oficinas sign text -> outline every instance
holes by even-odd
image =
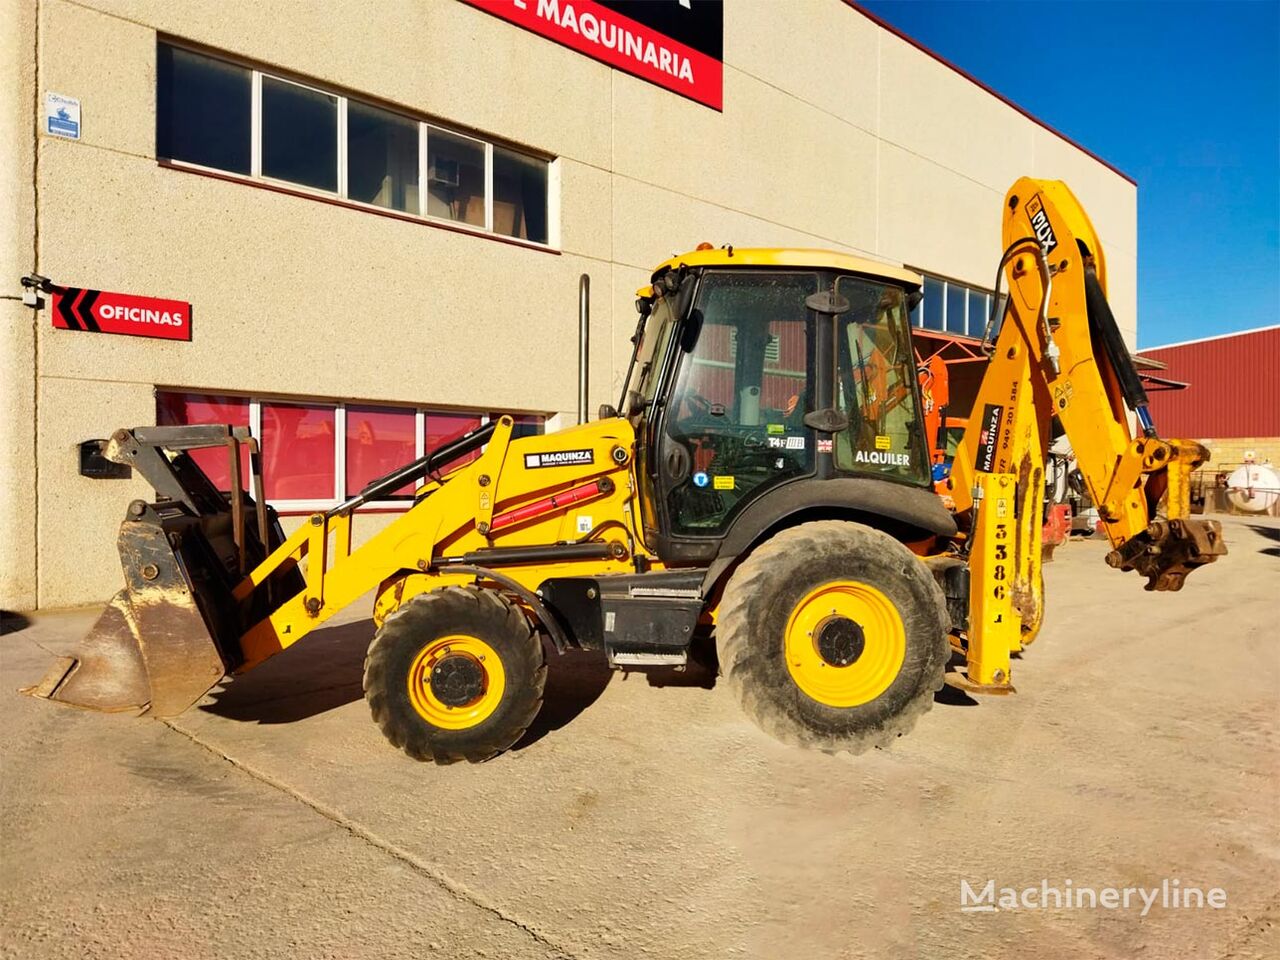
[[[191,305],[185,302],[78,288],[54,288],[52,295],[52,309],[53,327],[62,329],[186,341],[191,341]]]
[[[720,111],[723,101],[722,49],[723,41],[723,0],[463,0],[469,4],[638,77]]]

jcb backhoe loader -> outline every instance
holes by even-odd
[[[933,488],[908,315],[921,296],[918,274],[834,252],[704,247],[661,264],[639,296],[634,349],[619,408],[604,407],[598,420],[550,435],[515,439],[506,415],[399,470],[285,536],[263,499],[256,443],[244,430],[225,427],[144,427],[116,432],[105,454],[138,470],[157,489],[158,501],[131,503],[119,537],[126,582],[76,656],[59,662],[32,693],[85,707],[175,715],[190,706],[228,673],[243,673],[298,641],[367,591],[378,589],[363,685],[374,718],[390,741],[420,761],[485,760],[515,743],[539,711],[546,673],[543,637],[557,650],[601,650],[616,668],[685,663],[695,636],[714,635],[722,675],[759,726],[786,741],[856,752],[905,734],[932,702],[954,648],[968,663],[951,681],[977,692],[1010,692],[1010,654],[1034,640],[1043,612],[1039,545],[1046,441],[1055,416],[1067,433],[1113,546],[1108,563],[1146,576],[1148,590],[1178,590],[1189,571],[1226,553],[1218,523],[1190,517],[1187,481],[1208,453],[1197,443],[1157,438],[1143,393],[1107,303],[1104,251],[1089,220],[1063,183],[1021,179],[1006,196],[989,367],[950,476],[947,510]],[[354,551],[351,519],[361,505],[419,479],[413,507]],[[185,451],[217,443],[228,447],[234,491],[220,494]],[[242,455],[252,463],[253,495],[238,489]]]

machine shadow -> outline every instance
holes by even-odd
[[[317,629],[306,641],[282,652],[245,675],[233,678],[211,692],[212,702],[200,705],[199,709],[232,720],[265,724],[292,723],[335,709],[362,698],[363,663],[367,647],[375,632],[372,619],[361,620]]]
[[[30,626],[30,619],[21,613],[0,609],[0,635],[16,633]]]
[[[547,679],[540,711],[524,734],[511,749],[517,751],[527,748],[549,734],[562,729],[584,712],[602,695],[616,671],[610,668],[603,652],[588,652],[572,650],[563,655],[558,654],[550,644],[546,642]]]

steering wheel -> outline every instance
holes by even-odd
[[[690,434],[696,431],[689,428],[708,423],[713,415],[716,405],[704,396],[694,391],[688,391],[682,398],[683,404],[687,404],[687,408],[690,412],[686,416],[676,418],[676,428],[685,434]]]

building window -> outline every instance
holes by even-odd
[[[345,433],[345,477],[348,496],[357,493],[371,482],[411,462],[419,456],[418,431],[418,416],[416,410],[357,405],[345,405],[346,426]],[[402,499],[413,495],[415,482],[410,482],[390,495],[389,499]]]
[[[166,158],[245,175],[251,174],[252,108],[252,72],[246,68],[162,43],[157,50],[157,154]]]
[[[548,236],[547,211],[547,165],[533,158],[499,147],[494,147],[494,232],[545,244]]]
[[[338,101],[336,97],[291,82],[264,75],[262,82],[262,145],[261,172],[264,177],[299,184],[328,192],[336,192],[338,185]]]
[[[418,183],[419,132],[417,123],[385,110],[355,101],[349,101],[347,109],[347,129],[348,195],[352,200],[415,214],[419,210]]]
[[[427,127],[428,170],[427,179],[428,204],[426,213],[431,216],[482,227],[486,225],[485,199],[486,161],[484,144],[471,138],[453,134],[436,127]]]
[[[932,277],[924,277],[924,297],[921,305],[922,325],[925,329],[940,331],[944,330],[945,290],[945,283]]]
[[[189,393],[169,393],[157,392],[157,425],[191,425],[224,424],[243,427],[250,426],[250,403],[245,398]],[[205,448],[191,451],[192,458],[219,490],[230,490],[229,461],[225,449]],[[241,483],[242,489],[248,489],[250,483],[248,457],[242,460]]]
[[[912,325],[918,328],[980,339],[984,335],[991,301],[991,293],[952,281],[924,275],[923,300],[911,314]]]
[[[308,512],[330,508],[360,492],[368,484],[475,429],[499,414],[447,412],[411,407],[355,403],[234,397],[207,393],[156,390],[157,424],[174,425],[223,423],[248,427],[261,444],[266,500],[282,512]],[[197,463],[220,490],[230,490],[226,449],[210,448],[191,452]],[[374,507],[406,508],[424,478],[418,478],[375,502]],[[516,415],[512,438],[542,434],[546,418],[539,415]],[[241,488],[249,490],[248,457],[242,461]],[[478,450],[449,466],[451,470],[480,456]]]
[[[464,225],[472,229],[544,246],[558,241],[552,234],[550,161],[309,84],[268,74],[241,64],[160,41],[157,52],[157,157],[163,160],[292,185],[362,205],[398,211],[419,218]]]

